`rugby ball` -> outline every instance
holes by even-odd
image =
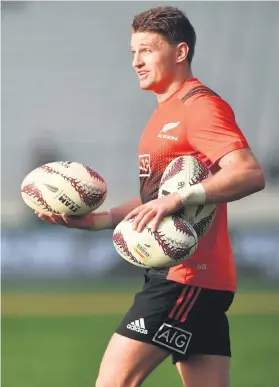
[[[190,224],[178,216],[170,216],[163,218],[156,231],[152,232],[151,228],[153,219],[146,225],[142,232],[133,231],[133,223],[135,218],[128,220],[124,220],[118,224],[113,233],[113,243],[116,250],[120,256],[130,263],[139,267],[146,268],[166,268],[175,266],[187,260],[193,255],[197,248],[198,242],[198,238],[196,232]]]
[[[107,186],[102,176],[92,169],[78,162],[59,161],[46,164],[39,167],[30,172],[24,179],[21,186],[21,194],[24,201],[31,209],[46,214],[54,213],[57,214],[66,213],[70,215],[82,215],[95,210],[104,202],[107,192]]]
[[[208,177],[211,173],[209,169],[201,161],[194,157],[190,156],[179,156],[170,162],[163,174],[160,182],[158,196],[159,198],[174,192],[178,192],[182,188],[196,184]],[[211,226],[215,217],[216,211],[216,204],[208,204],[206,205],[187,205],[181,215],[184,219],[192,225],[197,234],[198,238],[200,238],[206,234]]]

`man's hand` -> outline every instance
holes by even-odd
[[[73,228],[94,231],[102,230],[111,228],[111,219],[110,212],[106,211],[103,212],[89,213],[82,216],[74,217],[69,215],[65,213],[60,215],[55,214],[45,215],[38,212],[34,213],[41,219],[51,224],[57,224],[69,228]]]
[[[125,218],[126,221],[134,217],[136,218],[133,224],[133,229],[141,232],[148,222],[149,223],[153,218],[152,227],[153,232],[157,229],[159,224],[164,217],[173,214],[183,207],[181,196],[177,193],[172,193],[162,198],[151,201],[136,208],[129,213]]]

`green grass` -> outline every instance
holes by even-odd
[[[2,387],[92,387],[98,371],[98,366],[107,343],[111,335],[121,319],[121,315],[110,315],[112,316],[62,317],[2,317]],[[232,368],[232,382],[231,387],[278,387],[279,373],[278,369],[279,343],[278,337],[279,315],[246,315],[230,316],[233,357]],[[144,387],[171,387],[181,386],[174,367],[168,359],[164,364],[159,367],[144,384]]]
[[[126,278],[122,280],[108,279],[101,280],[92,278],[66,279],[56,280],[58,279],[32,279],[28,281],[15,279],[16,280],[2,280],[2,293],[22,293],[26,294],[43,293],[47,294],[52,293],[82,293],[86,292],[103,293],[111,293],[112,291],[116,293],[127,292],[135,292],[141,288],[143,281],[143,277],[141,276],[131,279]]]
[[[233,354],[232,369],[232,387],[258,387],[262,386],[271,387],[279,387],[279,371],[278,367],[279,349],[279,314],[267,316],[266,315],[234,316],[230,316],[231,326],[232,350]]]
[[[2,293],[54,293],[82,293],[86,292],[105,293],[116,292],[114,293],[127,292],[134,292],[139,290],[143,283],[143,273],[131,278],[116,279],[112,278],[98,279],[82,277],[83,278],[55,279],[32,279],[28,280],[10,279],[2,279],[1,287]],[[238,291],[249,291],[278,292],[279,290],[279,281],[266,281],[258,279],[250,279],[245,278],[238,281]]]

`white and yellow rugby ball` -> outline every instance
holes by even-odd
[[[197,248],[198,242],[197,234],[191,225],[180,217],[176,216],[170,216],[163,218],[158,228],[154,233],[151,229],[152,221],[146,225],[142,232],[138,232],[133,229],[134,218],[128,221],[124,220],[118,224],[113,233],[113,243],[116,250],[122,258],[134,265],[144,268],[166,268],[178,265],[186,261],[193,255]]]
[[[27,206],[36,211],[46,214],[55,213],[57,214],[66,213],[70,215],[82,215],[95,210],[104,202],[107,192],[107,185],[102,176],[92,169],[78,162],[60,161],[46,164],[39,167],[30,172],[24,179],[21,186],[21,194],[23,199]]]

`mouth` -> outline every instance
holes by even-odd
[[[138,77],[140,80],[144,79],[148,76],[148,72],[146,71],[141,71],[137,72]]]

